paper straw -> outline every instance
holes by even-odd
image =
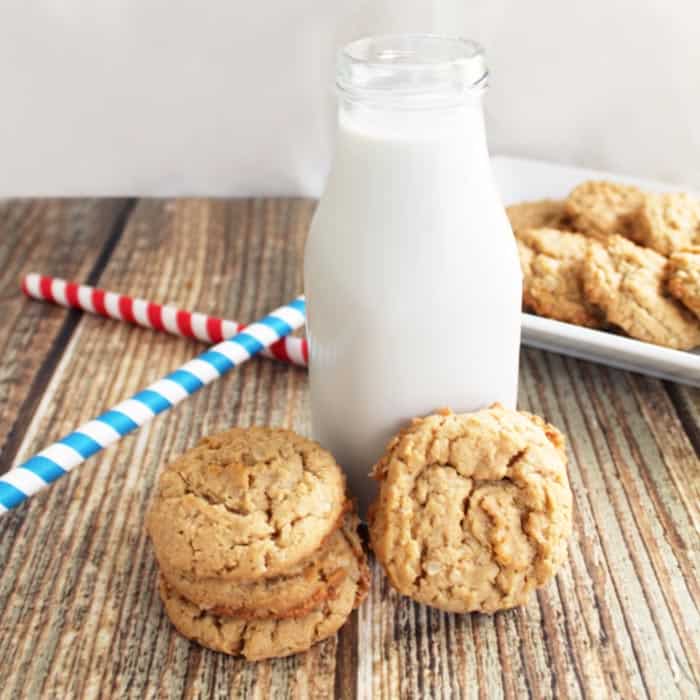
[[[209,344],[219,342],[240,332],[245,326],[237,322],[177,308],[171,305],[164,305],[49,276],[32,273],[25,276],[22,281],[22,289],[29,298],[51,302],[69,308],[75,308],[105,317],[184,337],[194,338]],[[262,351],[262,355],[302,366],[308,366],[308,348],[306,339],[286,337]]]
[[[303,297],[299,297],[287,305],[281,307],[228,340],[219,343],[150,386],[80,427],[0,477],[0,514],[19,505],[31,496],[63,476],[90,457],[170,408],[275,342],[303,325],[305,318],[305,302]]]

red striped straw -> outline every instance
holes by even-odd
[[[238,322],[179,309],[171,305],[164,305],[48,276],[31,273],[22,278],[22,289],[28,297],[53,303],[69,308],[75,308],[105,317],[180,336],[197,339],[209,344],[221,342],[236,335],[245,325]],[[284,337],[262,352],[265,356],[303,366],[308,366],[308,347],[306,339],[291,337]]]

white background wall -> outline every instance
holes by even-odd
[[[491,151],[594,167],[700,186],[700,3],[696,0],[526,0],[258,0],[244,3],[229,0],[0,0],[0,196],[50,194],[318,194],[333,143],[333,51],[355,36],[386,31],[438,31],[462,34],[481,41],[487,49],[493,79],[486,103]]]

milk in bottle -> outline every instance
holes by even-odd
[[[481,101],[487,75],[482,49],[471,41],[424,35],[373,37],[352,43],[340,52],[338,65],[339,127],[333,164],[306,243],[304,280],[307,299],[313,437],[337,457],[364,512],[375,491],[368,474],[391,435],[410,419],[447,406],[457,412],[474,410],[497,401],[514,408],[516,402],[520,329],[521,275],[513,236],[493,181],[486,144]]]

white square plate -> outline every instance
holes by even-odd
[[[606,332],[585,328],[524,313],[522,317],[522,342],[527,345],[665,379],[700,387],[700,351],[687,352],[669,349]],[[685,189],[680,187],[657,182],[533,160],[496,156],[492,160],[496,180],[505,205],[521,201],[548,198],[564,198],[573,187],[587,179],[603,179],[633,184],[650,191],[671,191]]]

